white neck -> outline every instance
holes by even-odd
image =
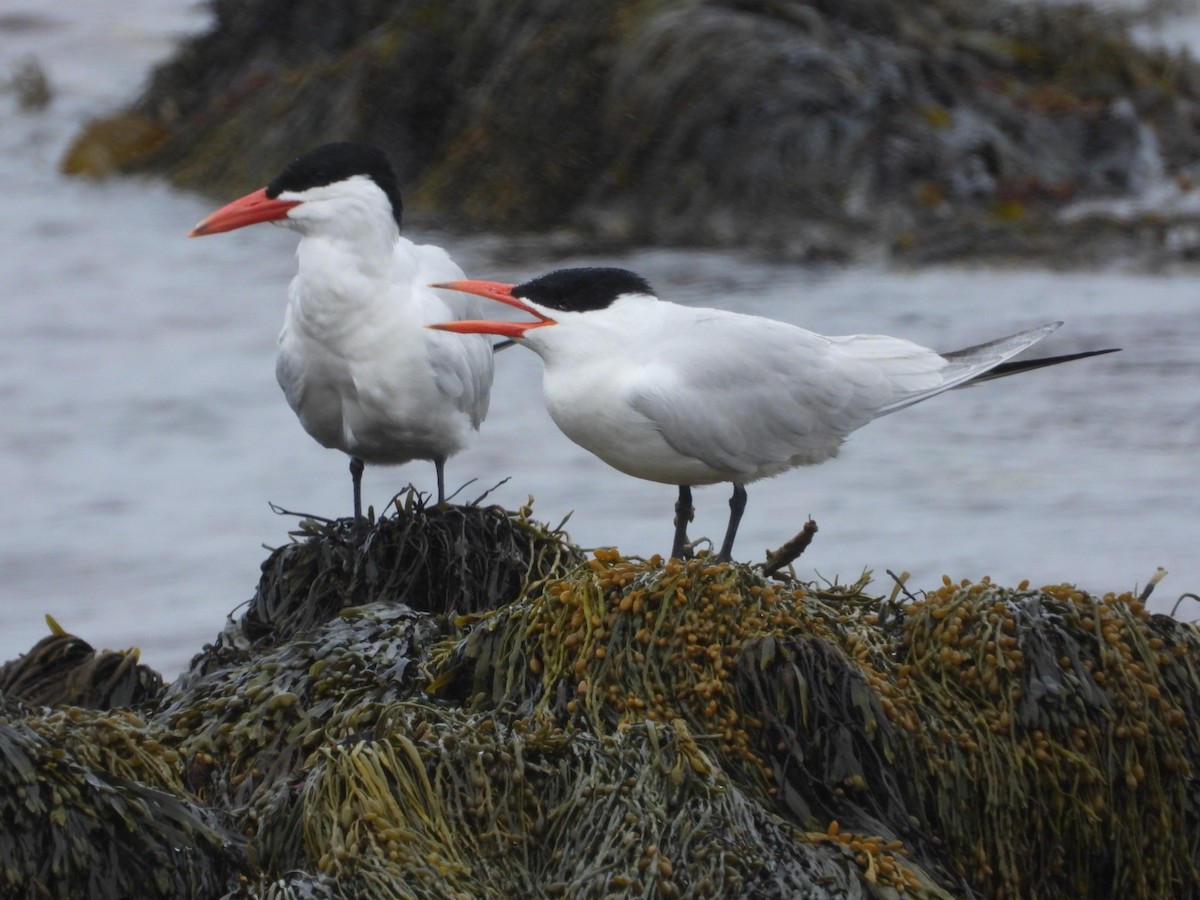
[[[293,299],[336,306],[368,304],[386,292],[386,286],[397,282],[399,230],[386,195],[369,179],[356,176],[345,181],[295,194],[300,203],[290,211],[284,224],[302,236],[297,250],[298,272],[293,285]]]

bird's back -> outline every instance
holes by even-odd
[[[847,435],[872,419],[880,408],[902,392],[931,388],[942,360],[935,354],[910,343],[887,338],[831,339],[804,329],[756,317],[713,311],[704,313],[671,334],[669,356],[678,362],[671,377],[649,379],[636,405],[659,422],[667,439],[680,451],[699,458],[733,480],[746,481],[774,474],[795,466],[819,463],[834,456]]]
[[[692,484],[728,480],[745,482],[832,458],[850,433],[875,418],[958,386],[1031,345],[1054,328],[1040,329],[946,357],[907,340],[879,335],[825,336],[781,322],[714,309],[697,309],[655,300],[641,304],[634,314],[614,303],[614,312],[589,313],[589,331],[558,351],[571,363],[557,366],[553,354],[547,358],[547,400],[553,416],[567,434],[618,469],[653,480]],[[571,398],[589,396],[587,412],[572,407]]]
[[[566,434],[613,466],[634,475],[664,482],[697,484],[729,480],[748,481],[833,457],[847,434],[869,421],[877,409],[897,396],[893,376],[911,384],[935,363],[906,342],[855,341],[845,344],[790,325],[716,309],[698,309],[649,300],[632,305],[621,301],[608,310],[588,313],[587,329],[573,339],[556,331],[572,328],[568,322],[550,328],[547,338],[559,345],[545,357],[547,408]]]

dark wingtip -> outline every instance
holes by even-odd
[[[1077,353],[1035,359],[1011,361],[999,365],[978,377],[973,382],[983,381],[1073,361],[1121,351],[1122,348],[1105,348],[1107,349],[1085,351]]]

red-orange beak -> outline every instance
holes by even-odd
[[[466,334],[478,333],[493,334],[512,339],[522,338],[530,329],[557,324],[555,320],[545,315],[511,293],[515,285],[495,282],[472,280],[461,280],[452,282],[433,284],[431,287],[470,293],[507,304],[536,317],[536,322],[520,322],[497,320],[464,320],[428,325],[433,329]]]
[[[189,233],[189,237],[200,236],[230,231],[253,224],[270,221],[275,221],[286,217],[289,210],[298,205],[300,201],[292,201],[267,198],[266,188],[262,188],[232,202],[213,212],[198,223]]]

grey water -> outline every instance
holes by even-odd
[[[0,660],[14,658],[47,633],[44,614],[101,648],[141,647],[143,660],[171,677],[220,630],[228,613],[252,595],[267,548],[285,543],[296,520],[274,514],[268,504],[329,517],[350,513],[350,487],[344,457],[315,445],[302,431],[274,382],[274,344],[293,267],[294,235],[266,226],[196,241],[184,235],[216,203],[143,178],[93,182],[63,178],[56,167],[72,136],[87,119],[120,107],[179,36],[204,27],[208,13],[188,0],[127,0],[123,5],[0,1],[0,83],[27,59],[37,58],[55,93],[45,111],[22,111],[11,89],[0,96]],[[516,280],[564,264],[620,264],[640,271],[669,299],[764,314],[827,333],[884,332],[948,350],[1060,318],[1067,324],[1043,344],[1045,354],[1120,345],[1122,353],[955,392],[874,423],[852,436],[838,460],[754,484],[735,554],[756,561],[815,517],[821,531],[795,568],[800,577],[852,581],[871,569],[880,594],[892,589],[885,569],[911,571],[911,589],[935,586],[942,576],[1040,584],[1070,581],[1095,592],[1133,590],[1162,566],[1170,572],[1152,599],[1161,611],[1200,582],[1200,273],[1138,275],[1116,261],[1103,270],[1068,272],[966,265],[909,271],[877,267],[811,269],[730,253],[649,250],[616,257],[533,259],[492,236],[415,235],[447,246],[471,276]],[[533,494],[535,516],[553,525],[570,513],[567,529],[577,542],[646,556],[669,549],[674,489],[615,473],[558,433],[541,404],[539,360],[516,347],[499,357],[491,412],[474,447],[449,461],[448,478],[470,500],[507,477],[488,499],[513,509]],[[408,482],[432,490],[432,465],[367,470],[364,496],[379,510]],[[720,539],[728,491],[718,486],[697,490],[694,534]],[[1200,604],[1183,603],[1180,618],[1200,617]]]

